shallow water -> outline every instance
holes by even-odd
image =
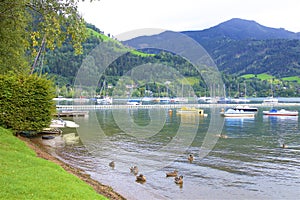
[[[262,116],[262,111],[270,108],[261,108],[254,118],[225,119],[220,116],[218,109],[206,109],[205,112],[209,114],[206,118],[189,115],[178,115],[175,110],[170,111],[162,109],[101,110],[91,111],[88,118],[79,118],[73,119],[81,126],[76,130],[81,139],[81,143],[68,145],[61,143],[57,144],[56,154],[71,165],[78,167],[91,174],[92,178],[110,186],[128,199],[279,199],[296,199],[300,194],[300,137],[298,117],[268,117]],[[130,172],[129,168],[134,165],[138,166],[140,172],[147,177],[147,181],[142,184],[135,181],[135,176]],[[172,177],[166,177],[166,173],[175,169],[179,170],[179,175],[183,175],[183,185],[176,185]],[[195,159],[191,164],[187,159],[189,154],[193,154]],[[112,161],[116,162],[114,170],[107,164]],[[74,132],[74,129],[66,129],[63,133]],[[281,148],[283,143],[287,145],[287,148]]]

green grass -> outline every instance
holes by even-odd
[[[288,77],[282,78],[282,80],[287,81],[295,81],[300,84],[300,77],[298,76],[290,76],[292,77]]]
[[[1,127],[0,128],[0,199],[76,199],[107,199],[95,192],[92,187],[91,187],[77,177],[67,172],[61,167],[49,161],[37,157],[34,151],[27,147],[25,143],[12,135],[12,132]]]
[[[253,74],[246,74],[240,77],[243,77],[241,78],[250,79],[255,77],[255,75]]]
[[[93,30],[94,29],[87,28],[88,34],[89,35],[93,35],[100,38],[104,42],[110,42],[114,43],[116,47],[115,48],[114,50],[117,52],[130,52],[135,55],[143,57],[153,56],[156,54],[149,54],[145,53],[132,49],[127,48],[123,46],[120,42],[105,35]]]
[[[300,84],[300,77],[298,76],[285,77],[280,79],[277,79],[273,76],[268,74],[262,73],[263,74],[258,74],[256,77],[261,80],[266,80],[270,82],[272,81],[272,83],[278,83],[282,82],[279,80],[288,81],[294,81]],[[242,76],[240,76],[246,79],[250,79],[255,77],[255,75],[253,74],[246,74]]]
[[[181,79],[180,83],[181,81],[181,84],[187,85],[191,85],[198,84],[199,83],[199,79],[196,77],[187,77],[183,79]]]
[[[264,74],[258,74],[257,77],[258,79],[263,80],[270,80],[274,78],[272,75],[267,74],[263,73]]]
[[[275,78],[274,76],[264,73],[260,74],[256,74],[258,75],[252,74],[246,74],[240,77],[242,77],[248,79],[254,78],[255,76],[259,79],[263,81],[264,80],[271,80]]]
[[[93,35],[102,39],[102,41],[107,41],[112,40],[112,39],[105,35],[97,32],[97,31],[92,30],[94,29],[88,28],[87,27],[88,35]]]

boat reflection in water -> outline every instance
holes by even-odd
[[[228,117],[223,119],[225,119],[225,125],[230,126],[243,126],[244,123],[253,123],[255,119],[254,117],[242,117],[240,118],[236,117],[238,118],[234,117]]]
[[[278,122],[289,122],[294,121],[294,122],[298,121],[298,116],[275,116],[263,115],[263,121]]]

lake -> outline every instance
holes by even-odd
[[[254,118],[224,118],[219,115],[220,108],[204,108],[209,117],[201,117],[197,115],[189,114],[180,115],[173,109],[123,109],[95,110],[91,111],[88,118],[78,118],[74,119],[81,127],[77,129],[64,129],[64,135],[75,131],[80,137],[81,143],[65,144],[59,139],[55,139],[56,145],[55,154],[70,165],[83,169],[95,179],[104,184],[109,185],[116,191],[128,199],[296,199],[300,194],[300,137],[298,117],[267,117],[262,115],[262,111],[271,109],[260,107],[258,112]],[[129,168],[135,165],[139,167],[139,172],[145,175],[148,180],[144,183],[135,182],[135,176],[131,173]],[[183,177],[183,185],[176,185],[173,177],[166,177],[166,173],[175,170],[176,168]],[[187,158],[190,154],[194,154],[194,161],[190,163]],[[115,161],[115,167],[111,168],[108,163]],[[297,106],[285,109],[299,110]],[[287,148],[282,148],[282,144],[286,144]]]

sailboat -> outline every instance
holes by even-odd
[[[245,89],[244,94],[244,98],[235,98],[231,99],[231,102],[236,103],[248,103],[251,101],[248,99],[246,99],[247,89],[246,88],[246,84],[244,81],[244,87]]]
[[[268,97],[263,100],[263,104],[276,104],[280,101],[278,99],[273,97],[273,96],[269,97]]]
[[[112,104],[113,100],[111,97],[107,96],[103,96],[102,98],[97,98],[96,100],[97,104],[103,104],[107,105]],[[103,84],[100,90],[100,96],[102,92],[104,90],[105,90],[106,85],[106,81],[104,79]]]
[[[276,98],[274,98],[273,85],[271,82],[271,93],[272,93],[271,97],[268,97],[263,100],[263,104],[276,104],[280,101]]]

